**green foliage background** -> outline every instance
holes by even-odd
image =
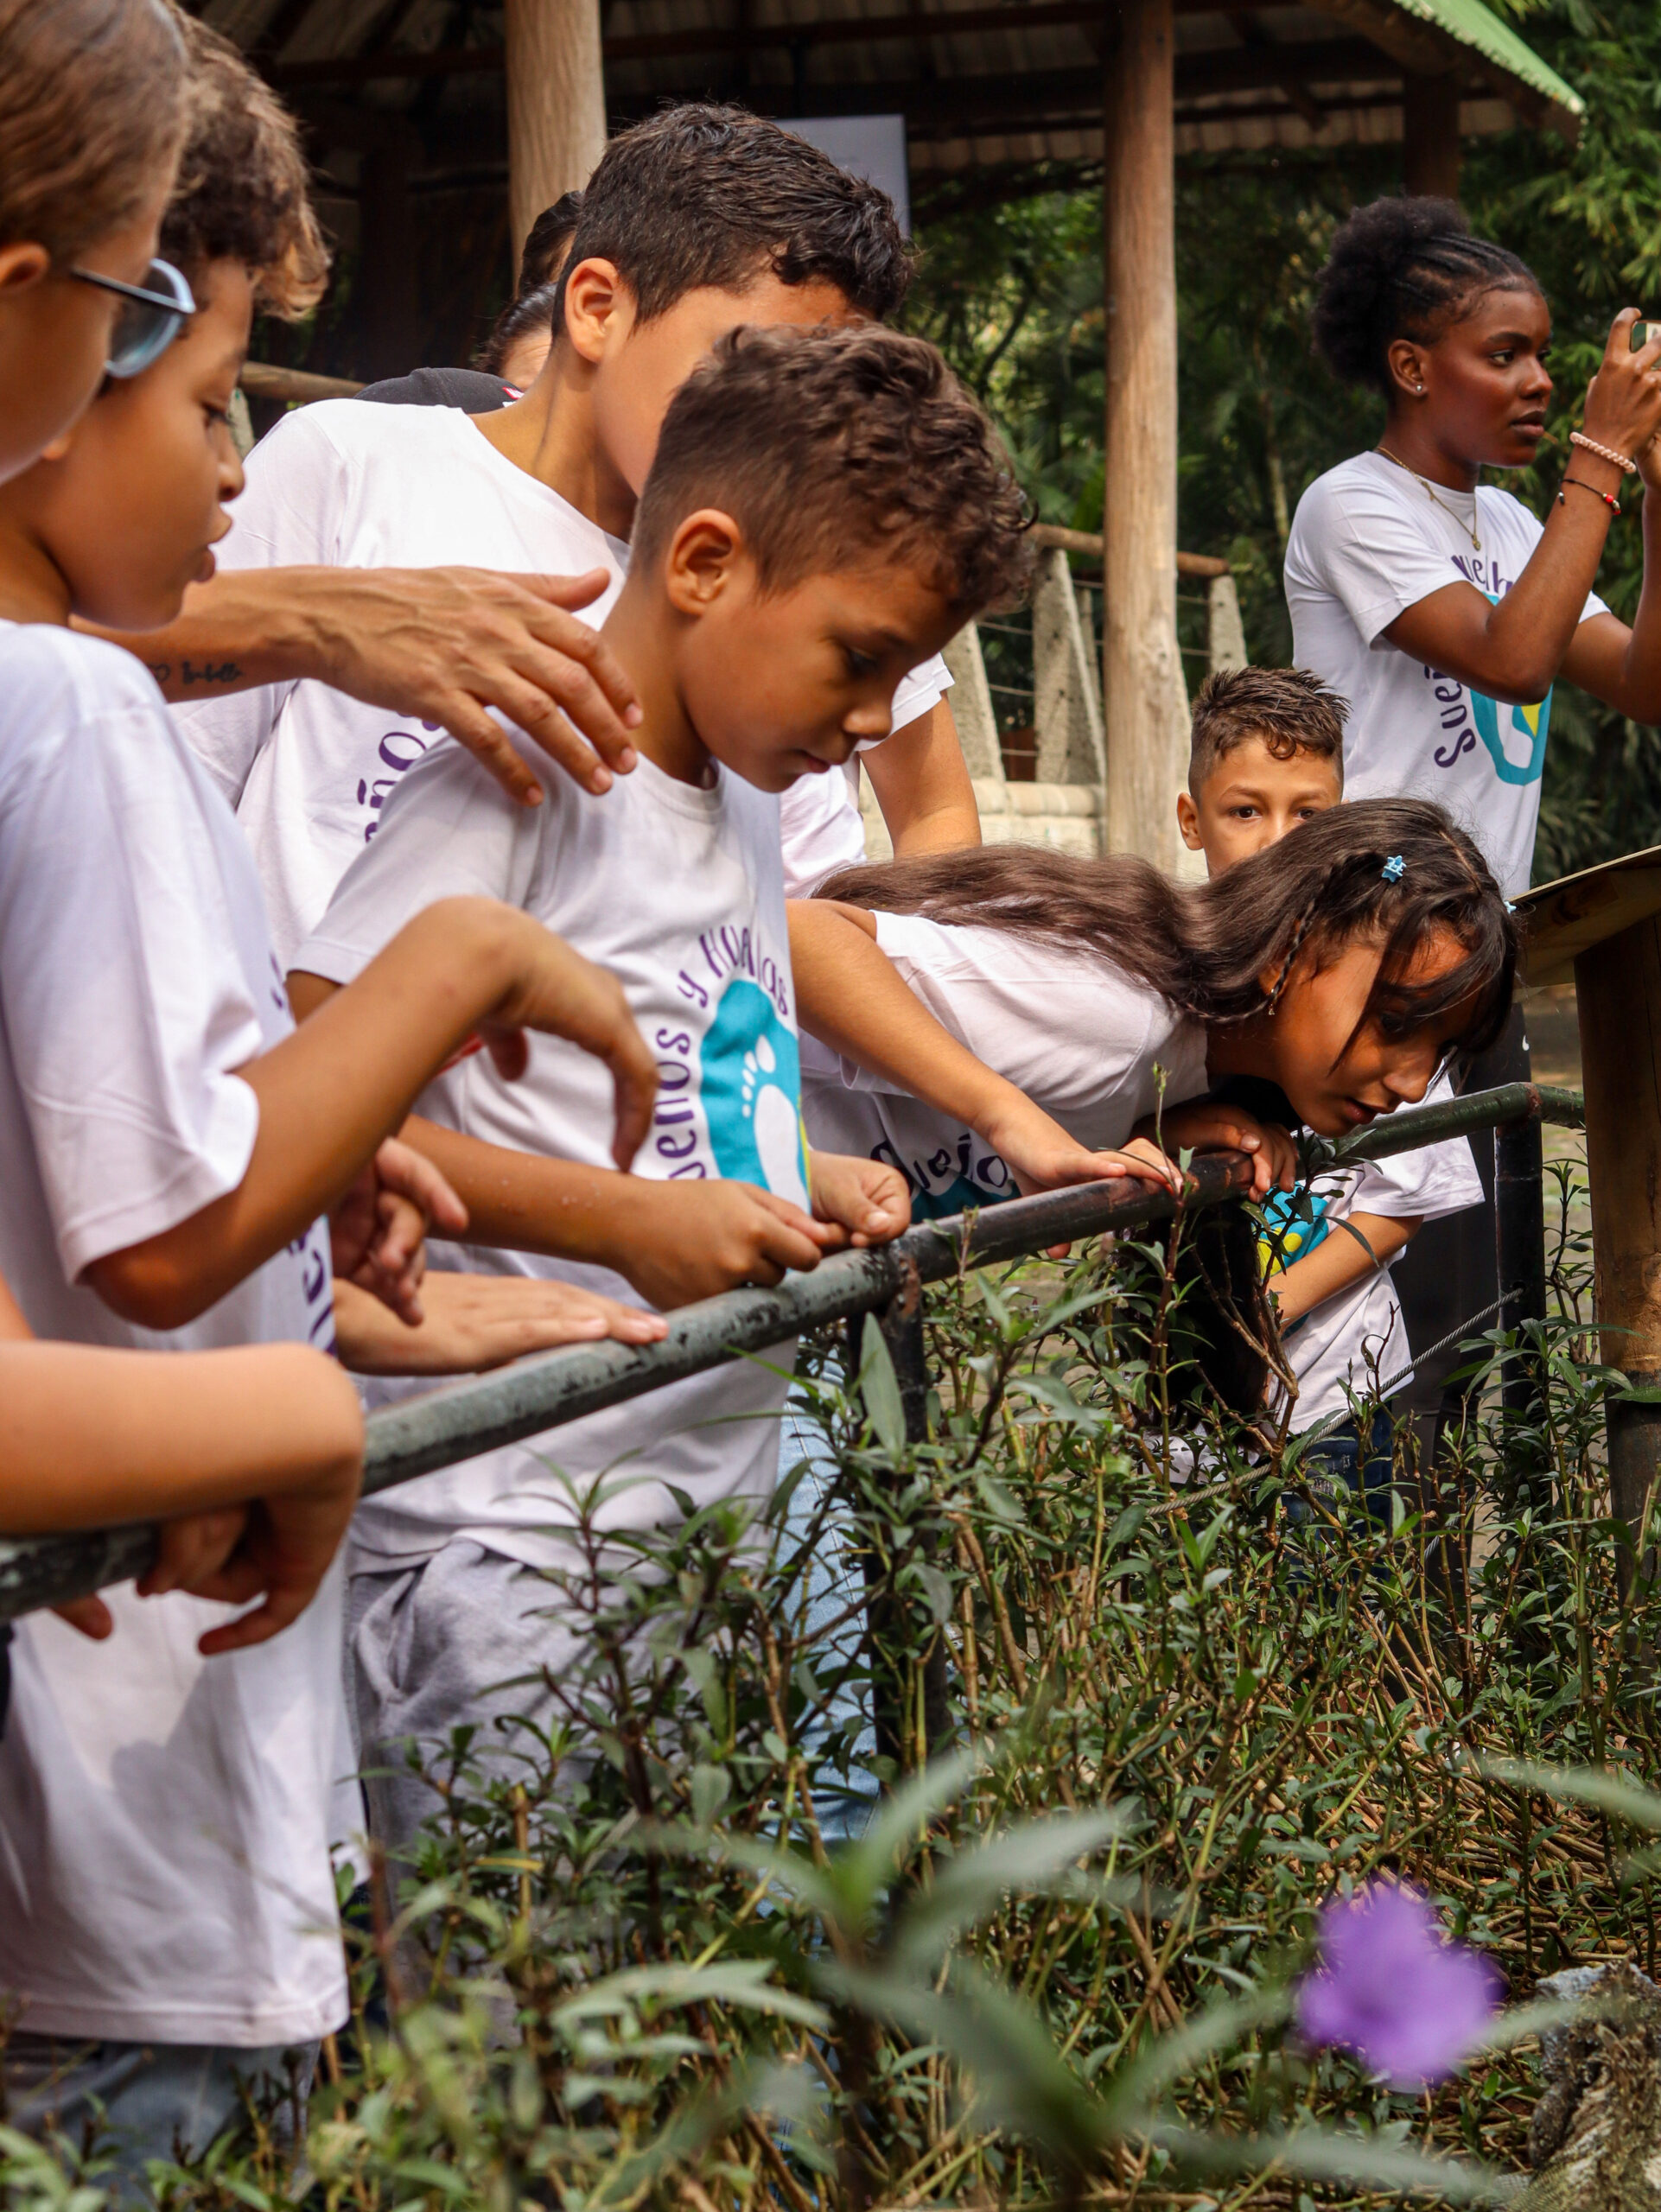
[[[1397,149],[1184,161],[1178,179],[1181,544],[1236,563],[1250,650],[1260,661],[1285,664],[1291,645],[1279,578],[1286,525],[1307,483],[1378,435],[1378,402],[1340,388],[1313,358],[1307,334],[1312,287],[1334,226],[1352,204],[1401,187]],[[1540,465],[1508,486],[1542,514],[1555,492],[1566,438],[1613,315],[1629,302],[1661,314],[1661,12],[1643,0],[1567,1],[1507,10],[1533,48],[1585,97],[1591,112],[1576,148],[1530,130],[1466,142],[1464,199],[1474,225],[1524,255],[1538,273],[1555,312],[1556,415]],[[1098,529],[1103,512],[1103,353],[1100,181],[1058,176],[1055,188],[998,207],[958,211],[936,199],[919,228],[924,263],[909,313],[913,326],[933,336],[996,413],[1043,519]],[[1661,739],[1560,686],[1549,754],[1536,880],[1661,841]],[[1641,576],[1639,523],[1631,510],[1613,529],[1599,587],[1615,610],[1630,619]]]

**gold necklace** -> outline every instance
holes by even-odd
[[[1470,538],[1474,551],[1481,553],[1481,543],[1473,525],[1478,513],[1474,487],[1473,493],[1473,519],[1468,523],[1443,499],[1440,498],[1435,487],[1417,472],[1381,443],[1376,449],[1380,454],[1414,477],[1421,485],[1432,502],[1449,515]]]

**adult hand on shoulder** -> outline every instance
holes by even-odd
[[[664,1319],[568,1283],[519,1275],[479,1275],[439,1271],[426,1277],[420,1326],[410,1328],[391,1323],[381,1305],[359,1295],[353,1286],[336,1286],[336,1324],[342,1362],[352,1370],[365,1374],[445,1375],[484,1371],[529,1354],[571,1344],[611,1338],[634,1345],[659,1341],[668,1330]]]
[[[313,673],[358,699],[447,728],[517,800],[535,804],[543,796],[538,774],[487,710],[493,706],[531,737],[552,762],[591,792],[601,793],[636,764],[632,734],[641,716],[632,683],[598,633],[575,616],[602,594],[610,580],[603,568],[576,578],[503,574],[471,568],[326,569],[311,619],[319,664]]]
[[[809,1155],[812,1212],[818,1222],[847,1232],[841,1242],[856,1249],[890,1242],[910,1224],[911,1209],[909,1188],[901,1171],[874,1160],[814,1151]]]
[[[1639,318],[1638,309],[1628,308],[1617,316],[1610,330],[1602,362],[1588,386],[1581,428],[1586,437],[1639,462],[1661,428],[1661,323],[1651,323],[1645,344],[1637,353],[1631,350],[1631,333]],[[1585,457],[1583,449],[1570,449],[1576,460]]]

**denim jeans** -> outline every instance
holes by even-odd
[[[152,2202],[145,2172],[146,2163],[200,2156],[244,2115],[244,2093],[274,2106],[277,2139],[292,2144],[303,2133],[305,2111],[318,2045],[242,2048],[80,2039],[20,2031],[11,2033],[3,2056],[8,2122],[36,2140],[54,2133],[109,2162],[99,2180],[117,2204],[138,2207]]]
[[[872,1769],[877,1749],[868,1674],[836,1688],[822,1715],[805,1733],[805,1746],[818,1760],[813,1788],[815,1813],[826,1845],[854,1839],[862,1833],[879,1800],[880,1788]],[[823,1684],[839,1671],[861,1665],[865,1631],[862,1580],[849,1554],[852,1533],[851,1516],[843,1500],[833,1499],[821,1521],[808,1567],[805,1631],[811,1639],[811,1668]],[[781,1427],[780,1478],[782,1484],[799,1465],[805,1468],[787,1502],[783,1541],[787,1552],[805,1542],[837,1478],[837,1463],[804,1399],[792,1391]]]
[[[1373,1527],[1386,1529],[1391,1526],[1391,1491],[1393,1474],[1394,1422],[1387,1408],[1376,1408],[1367,1429],[1365,1446],[1354,1419],[1346,1421],[1308,1448],[1300,1463],[1308,1487],[1317,1497],[1327,1497],[1336,1504],[1340,1482],[1364,1508]],[[1289,1496],[1283,1503],[1287,1518],[1294,1526],[1306,1524],[1312,1519],[1311,1509],[1301,1497]]]

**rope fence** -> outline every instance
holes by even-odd
[[[368,1416],[364,1490],[369,1495],[494,1448],[521,1440],[832,1322],[879,1313],[919,1439],[926,1381],[920,1287],[1081,1239],[1168,1220],[1179,1205],[1174,1195],[1132,1179],[1078,1185],[917,1225],[887,1247],[836,1254],[773,1290],[740,1289],[687,1306],[671,1317],[666,1338],[638,1349],[610,1342],[566,1348],[378,1410]],[[1540,1126],[1584,1127],[1583,1101],[1571,1091],[1520,1083],[1396,1113],[1320,1150],[1321,1165],[1340,1166],[1406,1152],[1454,1135],[1497,1130],[1496,1231],[1500,1309],[1508,1327],[1545,1316],[1544,1232]],[[155,1554],[156,1529],[133,1524],[96,1531],[0,1541],[0,1623],[142,1574]],[[1189,1212],[1232,1200],[1250,1187],[1251,1163],[1240,1154],[1193,1159],[1181,1204]]]

